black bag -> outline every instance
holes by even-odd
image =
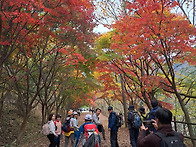
[[[121,116],[116,114],[116,127],[121,127],[123,123],[122,117]]]
[[[161,147],[186,147],[186,146],[180,139],[179,133],[176,132],[175,131],[173,136],[166,136],[163,134],[159,132],[157,132],[154,134],[161,138],[162,142],[161,140]]]
[[[62,129],[64,132],[69,132],[74,130],[74,129],[70,127],[70,119],[66,120],[63,124]]]

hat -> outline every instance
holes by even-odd
[[[154,108],[158,106],[158,101],[156,99],[152,99],[151,102],[151,106]]]
[[[114,107],[110,106],[109,105],[108,110],[113,110],[113,108]]]
[[[86,114],[85,119],[86,120],[92,120],[92,116],[90,114]]]
[[[77,115],[79,114],[75,111],[74,110],[73,115]]]
[[[68,116],[72,115],[74,113],[72,111],[68,111]]]
[[[145,108],[144,107],[140,107],[139,110],[140,113],[145,114]]]
[[[133,110],[134,109],[134,105],[130,105],[128,109],[129,110]]]

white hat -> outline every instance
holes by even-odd
[[[85,120],[92,120],[92,116],[89,114],[88,113],[85,117]]]
[[[79,114],[75,111],[74,110],[73,115],[77,115]]]

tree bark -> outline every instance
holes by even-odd
[[[184,111],[185,119],[188,124],[187,124],[189,132],[191,138],[195,138],[192,125],[188,123],[191,123],[191,121],[187,108],[186,108],[184,103],[179,93],[175,90],[175,93],[181,106],[183,113]],[[196,142],[193,140],[191,140],[194,147],[196,146]]]
[[[18,136],[16,140],[16,143],[19,144],[21,143],[22,137],[24,133],[26,126],[29,116],[27,115],[26,114],[23,118],[23,121],[20,128]]]
[[[128,110],[127,105],[126,101],[127,103],[126,99],[125,90],[125,86],[123,78],[124,77],[120,74],[121,87],[122,91],[123,104],[124,112],[125,123],[125,127],[127,127],[127,118],[128,114],[127,116],[127,108]]]

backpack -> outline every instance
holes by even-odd
[[[70,121],[71,117],[70,119],[64,121],[66,122],[63,123],[62,130],[67,133],[68,132],[73,131],[73,130],[70,126]]]
[[[121,127],[123,123],[122,117],[121,116],[116,114],[116,127]]]
[[[135,111],[131,112],[132,114],[132,120],[131,118],[132,122],[131,120],[132,128],[139,129],[141,127],[142,123],[139,113]]]
[[[174,136],[166,136],[163,134],[159,132],[157,132],[154,134],[161,138],[161,147],[186,147],[186,146],[180,139],[179,133],[178,132],[174,132]]]
[[[98,147],[100,146],[99,141],[98,131],[95,124],[86,124],[84,127],[85,142],[83,147]]]
[[[48,135],[50,134],[49,122],[48,122],[42,126],[42,134],[47,136]]]

